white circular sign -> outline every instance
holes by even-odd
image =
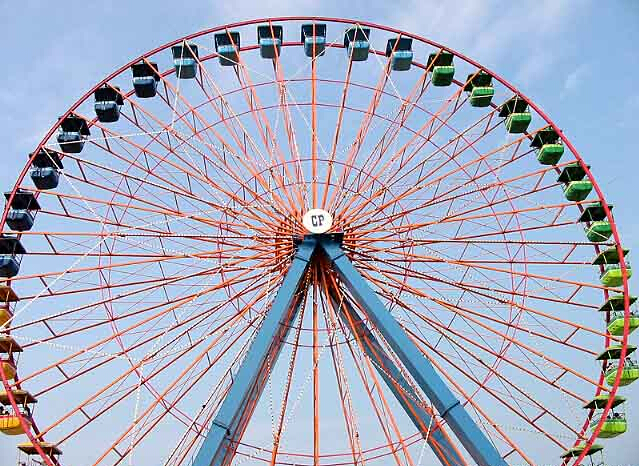
[[[327,232],[331,228],[333,220],[332,215],[328,212],[322,209],[311,209],[304,215],[303,220],[303,224],[308,231],[315,234],[319,234]]]

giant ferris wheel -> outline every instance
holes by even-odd
[[[18,436],[16,457],[21,464],[72,465],[408,465],[599,464],[606,440],[627,432],[623,387],[639,378],[628,335],[639,326],[628,285],[631,269],[608,203],[587,164],[557,126],[533,102],[497,74],[455,51],[414,34],[366,22],[333,18],[288,17],[254,20],[217,27],[180,38],[134,59],[96,85],[63,114],[29,156],[14,186],[7,191],[0,236],[0,433]]]

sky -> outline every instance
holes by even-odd
[[[589,164],[608,201],[616,206],[614,213],[624,245],[634,251],[639,251],[639,211],[635,203],[638,195],[639,152],[635,141],[639,130],[639,87],[636,82],[639,71],[636,46],[639,41],[639,0],[620,0],[605,2],[543,0],[514,2],[465,0],[439,1],[394,1],[364,0],[338,1],[282,0],[217,2],[194,0],[187,2],[152,1],[67,1],[0,0],[0,38],[4,46],[3,71],[0,75],[0,105],[4,110],[0,116],[0,187],[5,191],[12,187],[30,152],[58,117],[82,94],[105,76],[132,58],[175,38],[206,28],[239,20],[272,16],[305,15],[337,16],[371,21],[416,33],[452,47],[499,73],[539,105],[562,129]],[[627,413],[639,412],[632,398],[639,400],[639,382],[624,392],[631,399]],[[618,466],[629,464],[639,451],[617,452]],[[14,457],[0,451],[0,460]],[[636,278],[632,278],[631,286],[639,286]]]

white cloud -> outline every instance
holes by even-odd
[[[574,22],[576,10],[582,15],[587,11],[589,2],[578,0],[559,2],[555,0],[540,0],[533,2],[506,3],[495,0],[478,1],[474,0],[454,0],[449,2],[423,1],[408,1],[393,8],[386,23],[418,33],[456,49],[490,68],[500,69],[499,63],[512,62],[514,70],[507,78],[515,81],[524,86],[549,74],[552,66],[567,50],[565,42],[559,39]]]

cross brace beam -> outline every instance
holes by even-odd
[[[314,238],[310,238],[300,244],[292,263],[278,291],[246,356],[242,362],[230,388],[191,466],[220,466],[230,464],[240,439],[260,396],[271,369],[274,365],[302,300],[300,296],[300,288],[317,244]]]
[[[400,370],[384,349],[348,300],[344,299],[338,299],[337,292],[333,292],[330,297],[334,308],[337,312],[340,319],[357,340],[366,354],[374,363],[376,369],[415,426],[420,432],[442,464],[446,466],[461,466],[466,464],[455,448],[437,420],[419,403],[417,395]]]

